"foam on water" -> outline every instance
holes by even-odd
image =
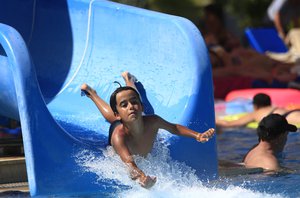
[[[148,175],[152,175],[157,177],[157,183],[149,190],[140,187],[140,186],[137,182],[130,179],[125,165],[110,146],[102,150],[103,154],[100,156],[87,150],[78,153],[76,157],[79,164],[81,164],[83,171],[96,173],[99,181],[115,181],[111,184],[116,186],[116,194],[113,194],[113,197],[154,197],[187,197],[191,198],[196,197],[220,197],[224,198],[229,197],[241,197],[245,198],[250,197],[258,197],[256,198],[264,197],[271,198],[284,197],[281,195],[264,193],[251,190],[245,188],[241,185],[239,186],[228,184],[224,188],[216,187],[213,182],[201,182],[197,177],[194,170],[183,163],[173,160],[170,157],[168,148],[165,143],[157,141],[154,146],[152,153],[145,158],[135,156],[135,160],[138,166]],[[122,188],[125,184],[129,188]]]

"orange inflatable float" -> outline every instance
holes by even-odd
[[[300,107],[300,90],[286,88],[282,89],[274,88],[258,88],[256,89],[249,89],[235,90],[228,93],[225,99],[226,102],[232,101],[239,98],[244,99],[251,99],[258,93],[263,93],[267,94],[271,97],[272,103],[272,105],[288,109],[290,110],[295,109],[299,109]]]

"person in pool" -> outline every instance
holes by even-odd
[[[282,170],[278,160],[278,156],[283,150],[287,140],[288,132],[297,132],[297,128],[295,125],[289,124],[284,116],[277,114],[270,114],[262,119],[257,129],[258,141],[260,142],[247,152],[243,160],[245,167],[250,168],[262,168],[266,171],[274,171],[276,172]]]
[[[287,109],[272,106],[272,104],[270,96],[266,94],[262,93],[257,93],[253,98],[253,105],[254,111],[246,114],[238,119],[236,120],[228,121],[221,119],[217,118],[216,121],[216,125],[220,127],[238,127],[247,125],[249,123],[254,121],[259,122],[266,116],[270,114],[275,113],[282,115],[287,119],[289,123],[297,125],[300,124],[300,109],[296,109],[288,111]]]
[[[112,94],[110,98],[110,106],[102,99],[97,94],[95,90],[85,83],[81,87],[82,93],[92,100],[106,120],[112,124],[109,130],[109,140],[108,144],[112,145],[112,146],[121,159],[128,167],[131,178],[138,181],[142,187],[149,188],[153,186],[156,182],[156,177],[146,175],[142,170],[138,168],[133,158],[134,155],[146,156],[147,154],[151,152],[157,133],[159,129],[164,129],[174,134],[194,138],[196,141],[204,143],[208,141],[214,134],[214,130],[212,127],[203,133],[199,133],[180,125],[170,123],[157,115],[142,115],[143,111],[143,105],[141,101],[140,96],[135,86],[135,77],[128,72],[123,72],[122,76],[127,86],[117,88]]]

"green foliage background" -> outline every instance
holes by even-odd
[[[120,3],[121,3],[135,6],[157,11],[180,16],[187,18],[196,24],[197,24],[199,20],[202,15],[202,8],[210,3],[214,2],[222,6],[225,13],[236,19],[237,25],[241,30],[249,26],[255,27],[264,25],[264,19],[266,15],[267,8],[272,1],[273,0],[113,0]]]
[[[249,26],[255,27],[264,25],[264,20],[266,16],[268,6],[271,4],[272,0],[218,0],[217,3],[221,4],[224,6],[225,10],[227,13],[232,15],[238,19],[239,26],[242,28]]]

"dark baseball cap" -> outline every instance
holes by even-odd
[[[281,134],[287,132],[295,132],[297,131],[297,127],[295,125],[289,124],[284,116],[277,114],[270,114],[262,119],[257,129],[257,132],[260,139],[270,140],[275,138]]]

